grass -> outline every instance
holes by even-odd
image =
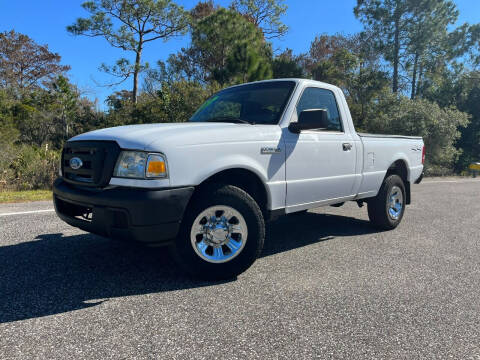
[[[52,200],[52,192],[49,190],[30,190],[28,191],[4,191],[0,192],[0,203],[28,202],[29,201]]]

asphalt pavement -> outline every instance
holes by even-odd
[[[129,359],[140,358],[173,359],[480,359],[480,180],[427,180],[413,187],[413,204],[408,207],[402,223],[395,231],[379,232],[369,225],[366,209],[351,202],[340,208],[323,208],[303,214],[284,217],[270,224],[263,254],[251,268],[234,281],[211,283],[192,280],[182,274],[164,250],[140,247],[95,236],[71,227],[59,220],[52,210],[51,202],[42,202],[0,205],[0,359]]]

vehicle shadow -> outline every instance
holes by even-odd
[[[27,319],[62,313],[95,306],[114,297],[145,294],[215,285],[216,283],[193,280],[182,273],[164,249],[154,249],[106,239],[89,234],[66,236],[60,233],[40,235],[33,241],[0,247],[0,323]],[[332,215],[308,213],[300,215],[284,217],[268,225],[266,245],[262,256],[268,256],[281,252],[338,237],[366,234],[373,232],[366,221]]]
[[[324,241],[330,240],[341,237],[363,235],[375,233],[379,233],[380,230],[373,228],[369,221],[343,216],[321,213],[306,212],[308,213],[296,213],[282,217],[277,220],[270,223],[267,227],[267,234],[263,251],[261,256],[268,256]]]

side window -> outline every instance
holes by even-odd
[[[332,91],[324,89],[318,88],[306,88],[303,93],[297,106],[297,115],[299,115],[302,111],[306,110],[315,109],[323,109],[327,110],[329,126],[327,127],[327,131],[336,131],[341,132],[343,131],[339,113],[335,97]]]

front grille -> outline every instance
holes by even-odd
[[[104,187],[108,184],[113,173],[114,167],[120,151],[118,144],[113,141],[72,141],[66,143],[62,153],[62,173],[65,181],[79,185],[93,187]],[[81,160],[82,164],[78,169],[73,169],[70,164],[72,158],[77,158]]]

